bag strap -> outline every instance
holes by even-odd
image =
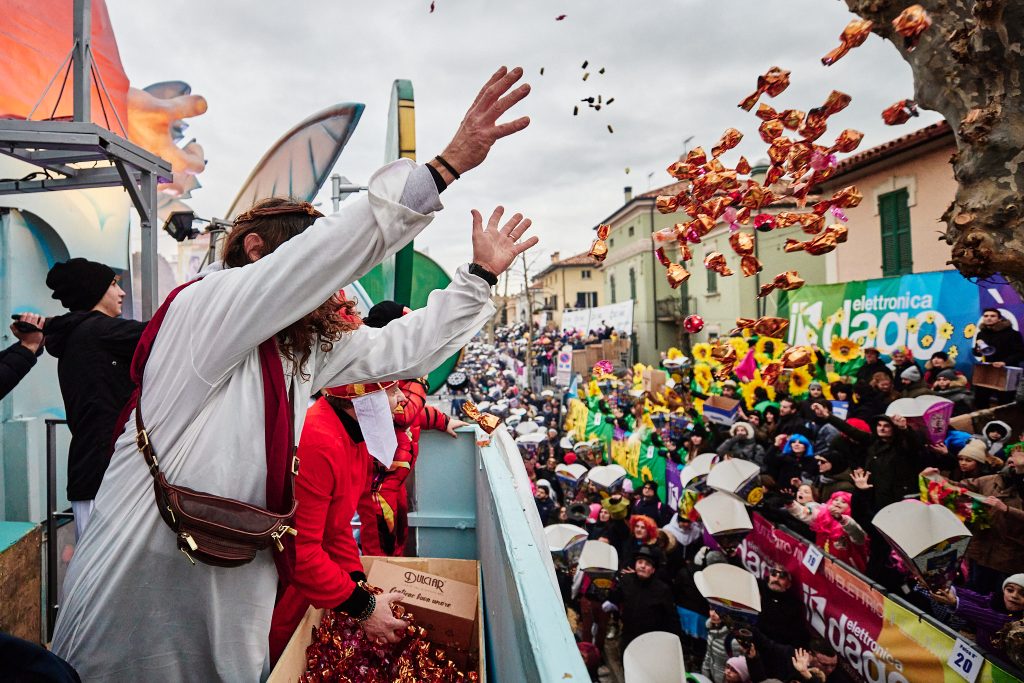
[[[263,342],[258,348],[264,389],[265,439],[267,463],[267,509],[278,514],[288,514],[294,506],[294,479],[298,472],[299,461],[296,455],[294,432],[294,392],[290,386],[286,389],[283,369],[275,338]],[[136,386],[122,413],[123,418],[118,423],[123,426],[127,421],[129,413],[134,409],[136,429],[136,445],[143,457],[154,480],[158,480],[160,473],[159,462],[143,420],[141,399],[144,370],[160,327],[172,302],[181,291],[199,280],[193,280],[173,290],[155,313],[143,332],[132,361],[131,374]],[[287,395],[287,401],[280,400]]]

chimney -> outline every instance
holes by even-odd
[[[551,263],[554,264],[559,262],[560,258],[560,251],[556,251],[551,254]]]
[[[629,203],[633,198],[633,190],[631,186],[624,186],[624,203]]]

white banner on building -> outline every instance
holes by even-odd
[[[618,303],[596,307],[563,312],[561,330],[578,330],[584,332],[588,332],[607,325],[612,327],[621,334],[631,334],[633,326],[633,313],[634,303],[632,299]]]

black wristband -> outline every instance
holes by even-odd
[[[478,264],[472,262],[469,267],[469,273],[477,276],[486,281],[490,287],[496,286],[498,282],[497,276]]]
[[[349,598],[333,608],[337,611],[343,612],[348,615],[357,618],[366,611],[370,604],[375,601],[374,597],[371,593],[359,586],[356,586]]]
[[[366,576],[364,572],[360,571],[353,571],[348,573],[352,580],[358,584],[361,581],[366,581]]]
[[[439,172],[432,165],[428,164],[426,165],[431,175],[438,193],[443,192],[447,188],[447,184]]]
[[[455,179],[459,179],[460,175],[451,164],[440,155],[436,155],[435,159],[450,172]]]

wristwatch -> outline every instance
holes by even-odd
[[[491,286],[497,285],[498,280],[497,276],[479,264],[471,263],[468,270],[470,274],[478,276],[487,282]]]

